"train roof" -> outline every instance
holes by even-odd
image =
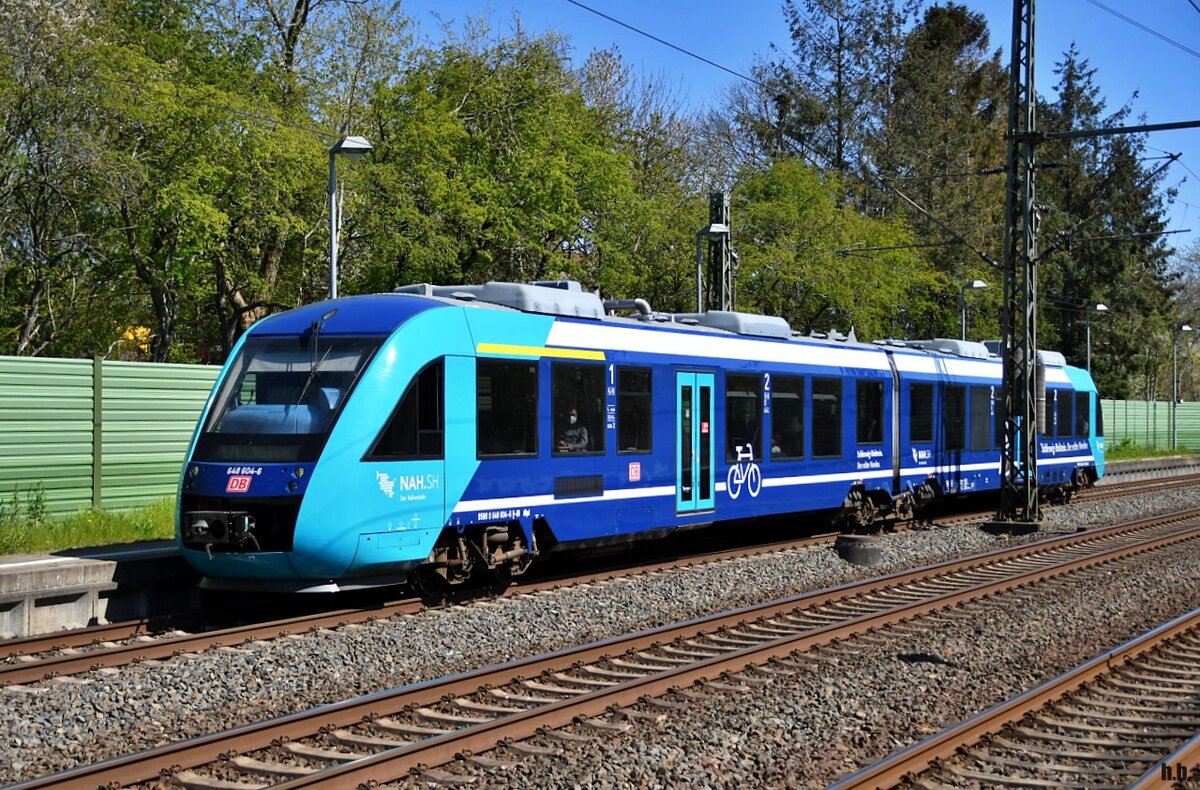
[[[852,329],[847,335],[835,331],[805,335],[792,329],[786,320],[780,317],[734,311],[710,310],[704,312],[668,313],[653,311],[645,300],[603,300],[595,294],[584,290],[577,281],[564,280],[523,284],[491,282],[480,285],[462,285],[442,286],[422,283],[398,287],[393,293],[414,295],[451,303],[465,303],[480,307],[497,306],[527,312],[570,318],[580,318],[625,325],[636,325],[757,338],[764,338],[820,344],[847,345],[878,351],[881,345],[918,353],[935,353],[982,360],[995,359],[983,344],[942,338],[926,340],[888,340],[867,344],[858,342]],[[635,312],[631,317],[615,314],[626,310]]]
[[[263,320],[252,329],[255,335],[299,335],[320,324],[322,333],[333,335],[387,335],[416,314],[443,306],[509,310],[618,325],[737,336],[824,345],[849,346],[880,352],[886,349],[921,355],[939,355],[985,361],[999,361],[988,344],[944,338],[917,340],[886,339],[867,343],[858,342],[852,330],[844,335],[835,331],[805,335],[793,330],[784,318],[743,312],[710,310],[700,313],[667,313],[654,311],[644,299],[604,300],[594,293],[585,290],[574,280],[526,283],[490,282],[478,285],[437,285],[422,283],[401,286],[390,293],[353,296],[298,307]],[[1039,351],[1039,361],[1049,366],[1066,366],[1066,360],[1059,352]],[[631,315],[618,315],[629,310]]]
[[[414,299],[400,299],[390,294],[368,294],[346,297],[314,303],[272,315],[256,323],[250,331],[257,336],[289,336],[305,334],[319,324],[322,335],[357,336],[388,336],[401,324],[417,314],[439,306],[435,303]]]

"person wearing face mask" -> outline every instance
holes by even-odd
[[[575,452],[584,451],[588,448],[588,433],[586,428],[579,422],[576,408],[572,407],[568,414],[568,426],[563,433],[558,445],[559,451]]]

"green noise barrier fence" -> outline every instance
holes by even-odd
[[[0,356],[0,502],[25,502],[27,497],[43,494],[46,513],[61,514],[88,507],[124,509],[175,494],[182,461],[200,413],[220,369],[212,366]]]
[[[1175,428],[1172,427],[1172,403],[1164,401],[1102,400],[1106,447],[1113,448],[1125,443],[1154,450],[1165,450],[1176,448],[1181,452],[1195,453],[1200,451],[1200,402],[1178,402],[1174,410]]]

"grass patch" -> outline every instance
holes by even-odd
[[[1117,461],[1186,455],[1195,454],[1187,448],[1181,446],[1177,449],[1161,448],[1150,448],[1139,445],[1127,439],[1123,439],[1105,448],[1105,461]]]
[[[173,538],[175,497],[168,497],[146,505],[120,511],[88,509],[61,516],[51,516],[46,512],[44,493],[38,488],[20,497],[15,493],[7,500],[0,501],[0,555],[51,552],[65,549]]]

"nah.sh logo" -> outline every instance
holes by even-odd
[[[252,477],[248,475],[235,475],[229,477],[226,490],[227,493],[243,493],[248,492],[251,483]]]

